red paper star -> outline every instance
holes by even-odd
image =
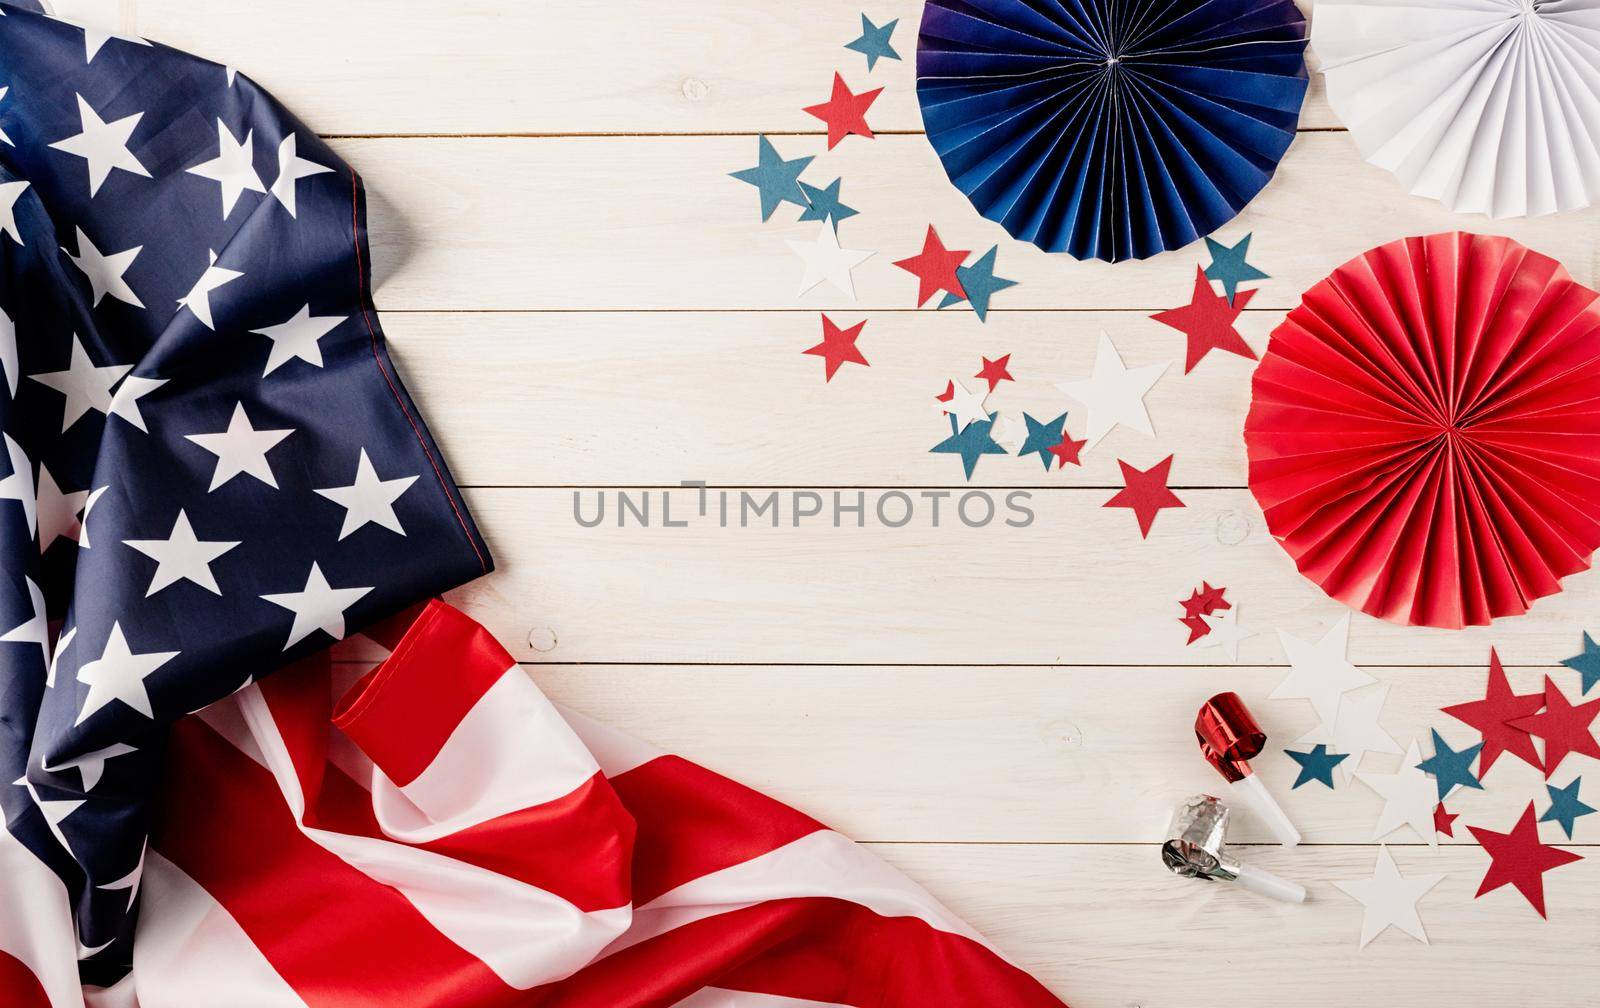
[[[1443,805],[1439,802],[1433,813],[1433,822],[1436,832],[1454,838],[1453,823],[1459,814],[1448,813]]]
[[[870,366],[855,344],[866,323],[866,319],[847,329],[841,329],[824,314],[821,317],[824,335],[822,342],[801,352],[805,354],[820,356],[825,360],[825,381],[829,381],[843,363],[847,362]]]
[[[831,150],[847,135],[854,134],[873,139],[874,135],[865,120],[865,114],[883,89],[879,88],[859,94],[852,94],[840,75],[836,72],[833,80],[832,93],[828,102],[807,107],[802,110],[827,123],[828,127],[827,147]]]
[[[966,293],[955,271],[969,254],[971,250],[946,250],[934,227],[930,224],[927,231],[922,252],[916,256],[895,262],[894,264],[919,278],[918,308],[922,306],[938,291],[943,290],[961,299],[966,299]]]
[[[1234,322],[1253,296],[1254,290],[1238,292],[1234,304],[1230,305],[1225,297],[1215,294],[1203,268],[1197,266],[1196,280],[1190,304],[1150,316],[1157,321],[1184,332],[1187,337],[1185,373],[1189,373],[1212,349],[1224,350],[1255,360],[1257,355],[1234,328]]]
[[[1506,884],[1513,884],[1542,916],[1546,916],[1542,878],[1544,872],[1581,859],[1579,855],[1543,844],[1539,841],[1534,806],[1531,801],[1511,832],[1504,834],[1469,825],[1469,831],[1491,858],[1491,864],[1476,895],[1480,897]]]
[[[1058,468],[1063,468],[1069,463],[1081,466],[1080,453],[1087,444],[1087,440],[1075,440],[1063,429],[1062,441],[1045,449],[1057,458]]]
[[[1232,608],[1223,596],[1226,588],[1214,588],[1207,582],[1202,582],[1202,588],[1193,591],[1189,598],[1179,602],[1186,614],[1178,620],[1190,630],[1186,644],[1191,644],[1212,632],[1210,625],[1201,617],[1211,615],[1220,610]]]
[[[1105,503],[1103,507],[1120,507],[1134,510],[1142,536],[1146,539],[1158,511],[1169,508],[1180,508],[1186,506],[1167,488],[1167,480],[1174,457],[1170,455],[1165,459],[1148,470],[1142,471],[1119,459],[1125,487]]]
[[[1512,726],[1510,722],[1536,713],[1545,705],[1544,693],[1521,696],[1513,694],[1496,651],[1491,648],[1487,688],[1483,699],[1441,708],[1442,712],[1463,722],[1481,733],[1484,747],[1480,755],[1479,778],[1483,777],[1502,753],[1508,753],[1537,768],[1542,766],[1531,735],[1526,731]]]
[[[990,393],[995,390],[1000,381],[1015,381],[1008,369],[1009,353],[995,360],[991,360],[986,357],[982,357],[982,369],[974,377],[987,380]]]
[[[1600,759],[1600,743],[1595,739],[1590,726],[1600,714],[1600,698],[1574,707],[1552,680],[1545,676],[1544,711],[1510,722],[1509,728],[1523,730],[1544,740],[1544,772],[1547,779],[1553,774],[1567,755],[1574,752]]]
[[[936,395],[936,399],[941,402],[950,402],[954,397],[954,384],[953,380],[947,380],[947,386],[945,392]]]

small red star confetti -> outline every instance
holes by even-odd
[[[828,102],[806,107],[802,110],[828,124],[827,148],[831,150],[847,135],[854,134],[873,139],[874,135],[865,120],[865,114],[883,89],[879,88],[859,94],[852,94],[837,71],[833,80],[832,92]]]
[[[993,393],[1000,381],[1011,381],[1015,380],[1009,372],[1008,365],[1011,354],[1009,353],[995,360],[991,360],[986,357],[982,357],[982,368],[974,377],[986,380],[989,387],[989,391]]]
[[[1238,292],[1234,305],[1215,293],[1202,267],[1198,267],[1191,303],[1182,307],[1160,312],[1150,318],[1186,333],[1187,341],[1185,369],[1186,375],[1213,349],[1224,350],[1254,360],[1258,356],[1234,328],[1234,322],[1253,296],[1254,290]]]
[[[1484,745],[1480,758],[1480,779],[1486,774],[1501,754],[1508,753],[1537,768],[1542,765],[1531,735],[1527,731],[1511,726],[1511,722],[1538,712],[1545,704],[1544,694],[1516,695],[1511,690],[1502,665],[1495,650],[1491,648],[1487,688],[1483,699],[1441,708],[1442,712],[1459,720],[1480,732]]]
[[[943,290],[961,299],[966,299],[966,293],[956,272],[971,250],[946,250],[934,227],[930,224],[927,230],[923,251],[915,256],[895,262],[894,264],[919,278],[918,308],[922,306],[938,291]]]
[[[1180,602],[1185,614],[1178,620],[1189,629],[1190,633],[1186,644],[1191,644],[1210,633],[1211,625],[1201,617],[1212,615],[1220,610],[1231,609],[1231,604],[1224,599],[1225,588],[1214,588],[1207,582],[1202,582],[1202,588],[1194,590],[1189,598]]]
[[[1579,855],[1540,843],[1534,807],[1531,801],[1510,833],[1499,833],[1470,825],[1468,829],[1491,859],[1491,864],[1475,896],[1480,897],[1507,884],[1514,885],[1542,917],[1546,917],[1542,876],[1545,872],[1581,859]]]
[[[1600,759],[1600,743],[1595,738],[1590,727],[1600,712],[1600,698],[1574,707],[1552,680],[1545,676],[1544,711],[1510,722],[1509,728],[1522,730],[1544,741],[1544,772],[1547,780],[1570,752]]]
[[[1453,824],[1459,814],[1449,813],[1440,802],[1435,808],[1433,814],[1434,829],[1437,833],[1454,838]]]
[[[1166,485],[1174,456],[1170,455],[1165,459],[1148,470],[1139,470],[1125,461],[1118,459],[1126,486],[1103,505],[1103,507],[1119,507],[1134,510],[1142,536],[1146,539],[1158,512],[1168,508],[1181,508],[1185,506]]]
[[[801,352],[822,357],[825,363],[825,381],[830,381],[839,368],[846,362],[870,366],[855,344],[866,323],[866,319],[847,329],[842,329],[823,313],[821,317],[824,333],[822,342]]]
[[[1087,444],[1087,440],[1078,440],[1072,439],[1067,431],[1063,428],[1063,438],[1060,443],[1049,447],[1045,449],[1057,458],[1058,464],[1057,468],[1064,468],[1066,464],[1081,465],[1080,456],[1082,450]]]

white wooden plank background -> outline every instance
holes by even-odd
[[[1188,727],[1200,698],[1237,688],[1281,744],[1312,726],[1306,704],[1263,699],[1284,670],[1274,628],[1312,638],[1342,612],[1301,579],[1269,538],[1247,489],[1238,432],[1248,403],[1249,361],[1217,356],[1181,376],[1181,336],[1146,317],[1186,300],[1199,251],[1183,250],[1147,263],[1079,264],[1011,242],[949,186],[921,134],[912,85],[918,3],[884,0],[867,13],[902,20],[894,42],[905,59],[868,73],[848,42],[861,8],[842,0],[565,3],[249,0],[61,0],[59,11],[220,58],[262,82],[367,176],[379,299],[394,348],[500,561],[500,571],[456,596],[494,630],[554,697],[789,800],[877,847],[1077,1006],[1579,1003],[1600,979],[1600,861],[1593,857],[1548,876],[1549,924],[1509,890],[1471,899],[1488,859],[1467,839],[1430,852],[1400,831],[1402,871],[1451,873],[1421,904],[1431,948],[1390,932],[1358,954],[1359,908],[1326,883],[1370,873],[1378,798],[1359,785],[1286,791],[1294,767],[1276,752],[1261,767],[1310,841],[1294,852],[1251,846],[1248,857],[1311,886],[1312,903],[1291,909],[1165,875],[1153,847],[1174,800],[1217,783],[1196,755]],[[572,522],[572,496],[705,482],[716,488],[964,492],[955,459],[926,453],[941,436],[931,394],[1010,351],[1015,375],[990,406],[1052,416],[1069,406],[1052,385],[1086,373],[1099,329],[1112,333],[1130,366],[1175,359],[1148,399],[1158,437],[1116,432],[1077,469],[1045,474],[1035,460],[984,458],[971,487],[1028,489],[1037,518],[1028,529],[943,527],[584,529]],[[1400,192],[1387,174],[1363,163],[1314,82],[1297,139],[1274,182],[1221,236],[1256,232],[1252,258],[1270,272],[1240,328],[1257,349],[1301,291],[1352,254],[1395,237],[1458,227],[1508,234],[1563,260],[1580,281],[1600,281],[1595,211],[1529,222],[1465,220]],[[1600,576],[1583,574],[1525,616],[1464,633],[1407,630],[1356,617],[1350,654],[1392,687],[1382,721],[1401,744],[1437,726],[1457,746],[1472,736],[1436,708],[1480,695],[1488,646],[1498,645],[1518,689],[1532,689],[1572,651],[1584,626],[1600,626]],[[783,241],[813,234],[789,206],[760,226],[753,192],[724,176],[753,162],[756,132],[772,134],[784,155],[818,154],[807,179],[845,178],[845,245],[879,252],[855,273],[859,303],[824,290],[796,299],[797,265]],[[1000,295],[987,326],[966,312],[912,314],[912,281],[889,263],[915,251],[930,220],[954,248],[1001,244],[1000,271],[1023,285]],[[1214,651],[1184,648],[1176,601],[1203,579],[1228,586],[1253,637],[1234,668]],[[1142,543],[1128,513],[1102,510],[1121,457],[1145,466],[1172,452],[1184,510],[1164,512]],[[888,87],[869,116],[880,140],[850,139],[831,153],[803,106],[823,99],[836,66],[855,88]],[[1490,774],[1488,792],[1452,799],[1460,821],[1503,829],[1541,788],[1537,773],[1506,759]],[[798,352],[818,340],[817,309],[869,323],[860,344],[872,368],[848,367],[824,386],[819,361]],[[1596,855],[1597,826],[1579,821],[1578,850]],[[1265,840],[1259,825],[1240,817],[1238,840]],[[692,511],[692,491],[676,491],[676,514]]]

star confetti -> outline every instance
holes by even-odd
[[[1384,806],[1372,836],[1372,840],[1381,840],[1402,826],[1409,826],[1417,835],[1431,846],[1437,845],[1437,835],[1433,827],[1433,810],[1437,804],[1434,782],[1418,768],[1421,753],[1414,739],[1405,750],[1399,770],[1392,774],[1358,771],[1354,776],[1384,799]]]
[[[1185,374],[1189,373],[1212,350],[1223,350],[1254,360],[1258,356],[1235,329],[1234,323],[1255,292],[1246,291],[1232,304],[1214,292],[1204,270],[1198,267],[1190,304],[1181,307],[1156,313],[1151,318],[1184,333],[1187,338]]]
[[[1459,786],[1482,790],[1481,781],[1471,773],[1471,764],[1484,746],[1481,742],[1460,751],[1452,750],[1436,729],[1432,731],[1434,754],[1427,759],[1417,764],[1417,768],[1434,777],[1440,803],[1444,800],[1455,787]]]
[[[966,478],[970,481],[979,457],[986,454],[1005,454],[1005,450],[989,436],[993,420],[992,414],[989,419],[977,421],[958,428],[956,418],[951,418],[952,435],[929,451],[936,453],[948,453],[961,455]]]
[[[1054,456],[1049,454],[1049,449],[1061,442],[1067,413],[1063,413],[1055,419],[1043,423],[1034,419],[1030,414],[1024,412],[1023,418],[1027,428],[1027,436],[1017,455],[1022,456],[1033,454],[1039,455],[1046,471],[1050,469]]]
[[[1269,699],[1308,699],[1321,720],[1328,723],[1334,722],[1340,711],[1340,701],[1343,694],[1373,683],[1373,678],[1350,663],[1346,656],[1350,618],[1347,613],[1327,631],[1317,643],[1312,644],[1282,631],[1278,632],[1279,640],[1291,666],[1291,672],[1269,693]]]
[[[916,276],[919,281],[917,306],[921,307],[936,293],[943,290],[962,299],[966,299],[966,293],[956,272],[971,250],[946,250],[934,227],[930,224],[927,230],[923,249],[918,255],[894,262],[896,266]]]
[[[1596,809],[1581,801],[1578,796],[1579,789],[1581,785],[1581,777],[1576,777],[1566,786],[1559,788],[1551,784],[1546,784],[1551,803],[1550,808],[1539,817],[1539,822],[1558,822],[1568,839],[1572,839],[1575,820],[1580,817],[1595,813]]]
[[[1546,917],[1542,876],[1546,872],[1581,859],[1579,855],[1543,844],[1539,841],[1534,805],[1530,802],[1510,833],[1500,833],[1478,827],[1468,826],[1469,831],[1492,860],[1476,896],[1480,897],[1507,884],[1515,886],[1542,917]]]
[[[809,204],[797,220],[802,222],[815,220],[829,222],[836,232],[841,221],[855,215],[859,212],[843,203],[839,197],[843,178],[837,178],[823,190],[802,181],[798,183]]]
[[[1239,643],[1255,635],[1239,626],[1239,609],[1234,608],[1198,618],[1207,625],[1208,630],[1200,647],[1220,649],[1233,663],[1238,661]]]
[[[1600,679],[1600,645],[1597,645],[1588,632],[1583,632],[1583,651],[1575,656],[1562,660],[1561,664],[1580,673],[1581,677],[1581,686],[1580,695],[1586,694]]]
[[[982,356],[982,367],[979,373],[973,376],[986,380],[989,386],[989,391],[993,392],[1001,381],[1015,381],[1008,369],[1011,354],[1008,353],[994,360]]]
[[[1150,436],[1155,435],[1143,398],[1169,366],[1165,363],[1130,369],[1126,368],[1108,334],[1102,330],[1091,377],[1057,384],[1056,389],[1084,406],[1087,412],[1086,446],[1092,448],[1120,423]]]
[[[1185,506],[1168,487],[1167,483],[1174,456],[1170,455],[1147,470],[1140,470],[1125,461],[1118,459],[1126,486],[1102,506],[1126,508],[1134,511],[1143,538],[1147,538],[1157,514],[1163,509],[1180,508]]]
[[[946,411],[962,429],[973,422],[992,419],[984,404],[987,393],[981,391],[975,392],[969,390],[959,382],[951,381],[952,394],[948,402],[949,407]]]
[[[1509,728],[1528,732],[1544,741],[1543,769],[1547,779],[1553,775],[1568,754],[1573,752],[1600,759],[1600,744],[1593,735],[1591,725],[1600,713],[1600,699],[1573,706],[1552,680],[1545,676],[1544,711],[1510,722]]]
[[[758,166],[730,173],[731,177],[756,187],[760,195],[761,219],[767,221],[781,203],[786,202],[805,208],[809,206],[805,195],[798,183],[798,177],[814,158],[810,156],[789,160],[782,159],[770,141],[763,135],[758,137]]]
[[[945,391],[935,396],[938,402],[946,403],[950,402],[955,396],[955,384],[953,380],[949,380]]]
[[[1333,721],[1323,720],[1317,727],[1294,743],[1299,746],[1325,742],[1334,751],[1349,754],[1350,758],[1339,766],[1339,772],[1346,781],[1353,779],[1356,770],[1365,754],[1371,752],[1399,755],[1401,750],[1379,721],[1379,714],[1386,700],[1389,686],[1384,684],[1343,695],[1340,699],[1337,716]],[[1413,773],[1432,791],[1426,777],[1413,769]]]
[[[993,439],[1004,447],[1011,453],[1017,452],[1026,440],[1026,430],[1024,426],[1006,414],[997,414],[997,418],[993,424],[991,435]]]
[[[841,329],[826,314],[822,314],[823,341],[801,353],[822,357],[825,364],[825,381],[829,381],[844,363],[853,363],[865,366],[871,366],[857,347],[856,342],[866,323],[866,319],[847,329]]]
[[[1064,429],[1062,442],[1052,446],[1048,450],[1057,460],[1058,468],[1064,468],[1068,463],[1081,466],[1080,455],[1087,441],[1073,439]]]
[[[840,248],[834,229],[824,225],[813,242],[788,240],[787,244],[804,263],[804,272],[796,296],[806,294],[825,280],[854,301],[855,295],[851,271],[875,253],[870,251]]]
[[[1434,827],[1436,834],[1442,834],[1453,838],[1455,835],[1453,831],[1453,824],[1458,815],[1449,813],[1441,802],[1435,808],[1433,814]]]
[[[869,73],[873,70],[879,58],[899,60],[902,59],[892,47],[891,37],[898,23],[898,18],[880,26],[875,25],[864,13],[861,14],[862,32],[861,36],[845,45],[844,48],[858,52],[866,56]]]
[[[1180,602],[1184,615],[1178,620],[1189,629],[1189,637],[1186,643],[1191,644],[1209,633],[1210,627],[1201,617],[1211,615],[1220,610],[1231,608],[1231,604],[1224,598],[1225,588],[1214,588],[1207,582],[1202,582],[1202,587],[1193,591],[1189,598]]]
[[[1212,264],[1203,271],[1208,280],[1222,282],[1229,305],[1234,305],[1239,283],[1268,278],[1269,276],[1245,260],[1252,235],[1247,233],[1238,243],[1231,247],[1223,245],[1207,236],[1205,242],[1212,259]]]
[[[1334,787],[1333,768],[1348,758],[1346,754],[1338,754],[1329,752],[1326,745],[1318,743],[1311,751],[1302,753],[1294,750],[1285,750],[1286,755],[1290,756],[1299,766],[1299,773],[1291,788],[1295,789],[1314,781],[1320,782],[1330,789]]]
[[[1545,703],[1544,694],[1516,695],[1511,690],[1502,665],[1495,650],[1491,648],[1487,687],[1484,699],[1443,707],[1441,711],[1481,732],[1484,747],[1480,757],[1479,777],[1485,776],[1502,753],[1509,753],[1536,768],[1542,765],[1531,735],[1525,730],[1511,726],[1511,722],[1530,716],[1543,708]]]
[[[1428,940],[1416,907],[1421,898],[1447,876],[1441,873],[1407,877],[1401,875],[1387,847],[1380,846],[1373,874],[1369,879],[1333,881],[1333,885],[1363,905],[1364,911],[1359,947],[1364,948],[1375,938],[1391,926],[1426,944]]]
[[[827,146],[830,151],[848,135],[859,135],[869,139],[875,136],[865,120],[865,114],[882,91],[882,87],[858,94],[852,94],[841,75],[836,72],[834,76],[831,96],[827,102],[805,107],[803,110],[828,125]]]
[[[1016,281],[996,276],[994,269],[998,246],[994,246],[970,266],[958,266],[955,273],[965,294],[965,298],[972,307],[981,322],[985,323],[992,295],[1000,291],[1017,285]],[[948,291],[938,307],[943,308],[959,303],[963,299]]]

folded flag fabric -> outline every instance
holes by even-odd
[[[489,555],[387,354],[372,307],[362,188],[354,171],[253,83],[225,67],[138,39],[93,32],[0,2],[0,478],[0,952],[0,1003],[11,1004],[13,960],[37,962],[42,893],[58,891],[70,907],[71,948],[37,974],[53,995],[70,980],[109,989],[128,973],[151,808],[169,725],[356,628],[489,570]],[[56,880],[25,881],[39,864]]]
[[[164,809],[146,859],[134,971],[114,1003],[160,1008],[214,1004],[217,990],[247,1008],[498,1008],[502,1006],[581,1008],[955,1008],[1059,1008],[1061,1003],[917,886],[855,844],[799,812],[676,756],[661,753],[548,701],[529,677],[481,626],[442,602],[433,602],[375,670],[331,664],[323,653],[180,722],[175,729]],[[75,1006],[73,989],[45,994],[43,984],[29,1008]],[[70,945],[70,922],[59,914],[49,927]],[[36,877],[27,884],[43,891],[55,880]]]

